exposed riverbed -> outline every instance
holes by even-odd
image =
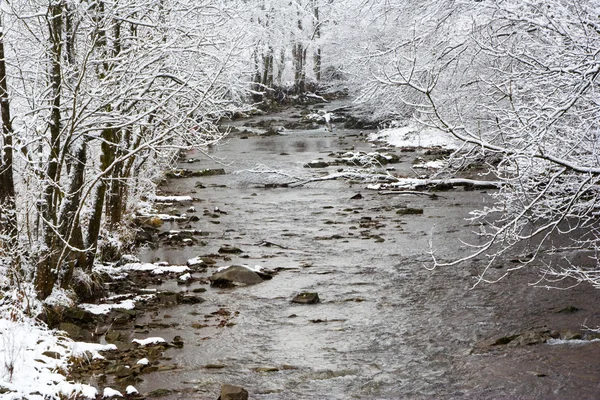
[[[491,201],[486,192],[457,189],[438,193],[438,197],[383,195],[365,189],[365,184],[339,180],[325,181],[292,188],[272,184],[286,181],[280,175],[243,173],[259,164],[286,174],[308,176],[304,163],[346,150],[373,150],[358,130],[334,129],[333,133],[320,128],[308,130],[288,130],[277,136],[234,135],[223,145],[209,150],[215,161],[197,153],[188,153],[181,166],[193,170],[224,168],[225,175],[172,179],[162,188],[166,195],[190,195],[196,200],[172,206],[181,212],[200,217],[197,222],[165,223],[160,230],[188,228],[203,231],[200,239],[190,246],[166,245],[141,251],[144,262],[164,261],[177,266],[196,256],[211,256],[219,267],[236,264],[257,265],[280,272],[271,279],[256,285],[226,289],[210,287],[203,280],[180,286],[173,279],[154,287],[160,291],[206,289],[203,304],[180,304],[136,317],[135,325],[145,327],[151,322],[164,328],[136,329],[131,337],[162,337],[169,341],[180,335],[184,348],[169,348],[165,354],[174,369],[143,374],[135,387],[142,393],[171,388],[165,399],[216,399],[222,382],[246,387],[252,399],[415,399],[492,398],[573,399],[596,398],[600,379],[600,342],[586,341],[552,345],[518,336],[512,343],[491,345],[494,339],[525,333],[531,337],[570,338],[576,333],[588,338],[582,326],[600,327],[599,292],[584,286],[568,291],[550,291],[528,285],[538,280],[532,271],[521,271],[496,284],[473,287],[483,262],[475,261],[455,267],[430,270],[429,243],[430,239],[439,259],[453,259],[470,251],[461,240],[478,243],[471,231],[479,228],[465,219],[469,211]],[[304,291],[318,292],[322,302],[303,306],[290,302],[294,295]],[[395,170],[409,174],[412,160],[422,153],[395,151],[401,159]],[[238,247],[243,253],[225,255],[217,251],[224,245]],[[210,266],[206,272],[192,274],[196,279],[208,276],[217,269]],[[423,214],[397,212],[407,208],[423,209]],[[497,264],[499,275],[510,261]],[[342,167],[327,167],[330,172]]]

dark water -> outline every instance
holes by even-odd
[[[294,188],[264,188],[264,183],[283,182],[287,178],[241,172],[257,166],[302,177],[321,173],[303,168],[302,164],[333,152],[355,148],[370,151],[370,145],[359,138],[356,131],[292,131],[283,136],[234,138],[210,152],[219,162],[204,157],[200,163],[184,164],[189,169],[224,167],[228,175],[174,180],[165,187],[166,192],[198,198],[194,205],[201,220],[191,225],[208,233],[205,245],[143,251],[144,261],[160,260],[179,265],[194,256],[216,254],[220,246],[228,243],[245,251],[229,260],[217,259],[219,266],[242,264],[284,269],[271,280],[248,288],[218,289],[195,283],[187,288],[166,282],[158,290],[177,290],[207,287],[204,304],[172,307],[138,321],[179,322],[177,329],[156,330],[136,337],[161,336],[168,340],[177,334],[185,340],[184,348],[167,351],[176,370],[146,374],[136,387],[142,394],[163,387],[182,391],[165,398],[216,399],[222,382],[246,387],[253,399],[313,399],[596,398],[600,381],[600,344],[512,347],[480,355],[470,354],[477,341],[539,327],[580,330],[583,324],[599,326],[598,293],[588,287],[566,293],[530,287],[536,276],[528,270],[495,284],[473,287],[479,268],[477,262],[430,271],[430,239],[437,258],[449,259],[463,255],[470,249],[460,239],[478,243],[471,231],[478,228],[467,220],[469,210],[491,201],[486,193],[457,191],[445,192],[436,200],[418,196],[385,196],[346,181],[327,181]],[[315,305],[299,305],[289,302],[300,291],[317,291],[322,303]],[[216,327],[218,320],[204,316],[219,309],[230,311],[232,326]],[[423,208],[423,215],[398,215],[395,211],[405,206]],[[408,174],[414,153],[404,153],[405,163],[395,167]],[[555,311],[569,304],[582,310],[566,316]],[[203,214],[217,207],[227,213],[215,219]],[[191,327],[195,322],[212,325],[201,329]],[[220,369],[204,368],[209,364],[220,364]],[[363,199],[349,199],[360,192]],[[181,228],[175,223],[163,229]],[[194,188],[198,181],[207,188]],[[263,246],[265,240],[278,246]],[[277,371],[262,372],[268,366]]]

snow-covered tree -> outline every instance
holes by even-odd
[[[396,96],[422,123],[435,126],[464,141],[468,146],[470,155],[491,154],[501,161],[488,166],[503,182],[503,187],[495,196],[496,204],[475,213],[476,217],[486,221],[482,228],[483,243],[467,259],[487,253],[490,266],[501,256],[518,245],[528,243],[533,247],[521,261],[507,272],[530,265],[539,265],[548,277],[573,278],[600,286],[600,271],[568,263],[563,256],[565,250],[588,249],[594,258],[600,244],[598,230],[598,182],[600,171],[598,144],[600,113],[598,98],[600,67],[600,9],[594,2],[557,0],[547,1],[484,0],[479,2],[448,2],[449,7],[435,10],[408,26],[412,34],[399,40],[386,42],[379,48],[369,53],[367,95],[375,98]],[[453,265],[458,261],[449,264],[436,261],[436,265]],[[480,277],[487,281],[487,270]]]
[[[179,149],[203,146],[217,141],[222,137],[213,124],[222,114],[235,109],[244,93],[238,59],[239,39],[231,30],[228,2],[168,0],[130,0],[86,2],[61,0],[32,0],[15,3],[2,2],[4,19],[11,24],[0,41],[6,50],[6,80],[0,79],[0,95],[3,106],[11,105],[12,118],[9,125],[3,122],[4,164],[10,166],[10,156],[19,155],[12,168],[17,176],[15,196],[21,242],[27,240],[36,269],[22,272],[27,280],[34,274],[38,294],[43,298],[49,295],[55,286],[70,287],[75,268],[90,271],[99,251],[99,240],[105,232],[121,230],[123,213],[159,173],[161,166],[147,160],[160,160],[165,168]],[[10,196],[3,193],[4,209],[10,209]],[[5,212],[0,215],[5,219],[12,214]]]

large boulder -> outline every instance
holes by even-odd
[[[248,392],[244,389],[240,387],[227,384],[223,384],[221,388],[220,396],[219,396],[218,400],[248,400]]]
[[[255,272],[244,266],[238,265],[234,265],[224,269],[224,270],[217,272],[210,277],[211,285],[215,286],[224,287],[232,286],[237,284],[240,285],[248,285],[260,283],[264,280]]]

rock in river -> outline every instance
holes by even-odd
[[[292,300],[293,303],[304,304],[315,304],[320,302],[319,295],[315,292],[304,292],[295,296]]]
[[[237,265],[233,265],[221,271],[217,272],[210,277],[211,285],[222,287],[228,287],[237,284],[248,285],[261,283],[263,280],[258,274],[245,266]]]
[[[219,248],[218,252],[222,254],[238,254],[243,252],[242,250],[236,247],[230,246],[232,245],[225,244]]]
[[[218,400],[248,400],[248,392],[244,389],[240,387],[227,384],[223,384],[221,388],[220,396],[219,396]]]

